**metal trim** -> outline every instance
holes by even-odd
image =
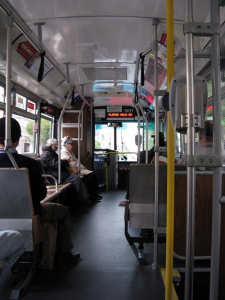
[[[219,23],[211,22],[207,23],[203,22],[185,22],[183,26],[183,30],[184,34],[188,34],[191,33],[195,36],[205,36],[220,35],[220,25]]]
[[[187,155],[186,161],[187,167],[222,167],[223,163],[223,158],[222,156],[208,155]]]

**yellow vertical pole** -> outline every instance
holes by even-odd
[[[171,121],[170,112],[168,112],[167,115],[167,171],[167,227],[166,250],[166,275],[165,298],[167,300],[172,300],[172,285],[173,255],[174,233],[174,155],[175,157],[174,149],[175,143],[174,132]],[[173,8],[173,0],[167,0],[167,91],[169,91],[171,79],[174,77],[174,41]]]

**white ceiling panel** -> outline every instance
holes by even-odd
[[[49,0],[45,1],[41,0],[36,1],[26,0],[10,0],[9,2],[15,7],[27,22],[52,18],[64,18],[82,16],[122,16],[149,17],[166,18],[166,0],[112,0],[67,0],[63,1],[59,0]],[[209,10],[209,1],[199,0],[197,1],[193,1],[194,9],[194,16],[200,21],[202,21]],[[174,0],[174,18],[178,20],[184,20],[184,0]]]

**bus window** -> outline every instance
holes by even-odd
[[[4,95],[5,91],[4,93],[4,87],[0,86],[0,102],[3,102],[4,104],[5,93]]]
[[[46,119],[42,117],[41,119],[40,130],[40,139],[39,152],[42,153],[42,148],[46,145],[46,141],[50,138],[52,137],[52,120]]]
[[[0,118],[3,118],[4,114],[4,111],[2,110],[0,110]]]
[[[155,134],[155,126],[154,122],[148,122],[148,150],[150,150],[154,145],[154,138],[150,137]],[[143,143],[141,146],[141,151],[142,149],[146,150],[146,141],[145,143],[146,135],[146,125],[144,122],[143,138],[142,144]],[[143,128],[143,123],[141,127]]]
[[[29,154],[34,153],[35,145],[35,121],[31,119],[16,115],[13,114],[12,117],[16,119],[19,123],[21,127],[21,136],[19,144],[17,148],[18,153],[23,154]]]
[[[109,149],[114,150],[114,128],[112,127],[108,127],[108,125],[106,124],[95,124],[95,149]]]

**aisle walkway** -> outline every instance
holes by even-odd
[[[38,270],[29,289],[23,298],[27,300],[36,300],[40,299],[45,300],[114,300],[163,300],[165,296],[163,283],[159,270],[154,271],[151,266],[152,260],[152,244],[145,249],[146,259],[149,263],[147,266],[139,266],[133,253],[124,236],[124,207],[118,206],[118,201],[124,198],[125,191],[111,191],[108,193],[103,193],[104,198],[102,202],[98,202],[88,207],[78,207],[71,213],[72,231],[72,235],[76,251],[81,252],[81,260],[77,265],[69,266],[48,271],[44,270]],[[5,287],[0,289],[0,299],[3,300],[9,299],[10,291],[10,287],[15,279],[13,275],[7,281]],[[164,265],[164,253],[165,247],[159,244],[159,252],[161,252],[162,260],[161,264]]]

